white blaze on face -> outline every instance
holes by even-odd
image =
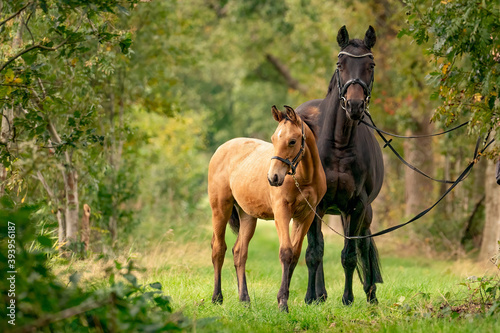
[[[278,133],[278,139],[280,139],[282,131],[282,129],[280,129],[280,131]]]

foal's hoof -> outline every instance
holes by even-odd
[[[367,300],[367,301],[369,304],[378,305],[378,303],[379,303],[377,298],[375,296],[374,298],[368,299]]]
[[[287,304],[280,304],[279,306],[279,310],[282,312],[290,313],[289,312],[289,310]]]
[[[220,293],[220,295],[214,295],[212,298],[212,303],[215,304],[221,305],[223,302],[223,297]]]
[[[242,306],[245,308],[249,309],[251,308],[251,304],[250,300],[246,301],[241,301]]]

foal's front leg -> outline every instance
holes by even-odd
[[[297,264],[300,257],[303,241],[314,219],[315,214],[311,213],[303,220],[296,220],[294,217],[292,232],[292,236],[293,258],[289,274],[288,286],[290,285],[291,279],[295,268]]]
[[[279,256],[282,268],[282,279],[280,288],[277,297],[279,308],[282,311],[288,312],[288,307],[287,303],[289,296],[289,278],[292,271],[291,266],[293,259],[293,252],[289,232],[289,224],[292,215],[286,204],[275,209],[275,223],[278,234],[280,246],[279,251]]]

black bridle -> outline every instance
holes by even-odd
[[[276,159],[286,164],[290,167],[291,171],[287,172],[287,174],[291,175],[295,175],[297,166],[301,160],[301,158],[303,155],[305,147],[305,136],[304,127],[304,123],[302,120],[302,133],[301,146],[299,151],[295,157],[294,157],[291,162],[288,158],[285,159],[278,156],[274,156],[270,159]]]
[[[347,111],[346,108],[347,101],[345,97],[347,90],[351,85],[356,84],[360,85],[363,90],[365,95],[364,106],[365,110],[368,109],[368,106],[371,95],[371,93],[373,86],[374,79],[374,75],[373,70],[369,84],[367,84],[362,80],[358,78],[352,79],[348,81],[342,85],[341,83],[340,72],[338,68],[337,68],[334,75],[337,75],[337,79],[339,94],[340,103],[342,108]],[[373,58],[373,53],[367,53],[360,55],[356,55],[343,51],[341,51],[338,56],[345,55],[355,58],[362,58],[367,56]]]

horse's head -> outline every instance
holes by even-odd
[[[285,105],[286,113],[280,111],[273,105],[272,112],[274,119],[280,123],[271,138],[274,148],[274,153],[268,173],[268,180],[271,186],[281,186],[287,174],[295,174],[296,168],[301,159],[304,152],[305,142],[304,126],[303,122],[291,107]]]
[[[341,47],[341,51],[338,56],[338,60],[336,73],[337,77],[339,96],[342,108],[347,112],[348,117],[352,120],[357,120],[361,119],[368,105],[372,88],[375,63],[370,49],[375,45],[376,39],[375,29],[371,25],[365,35],[364,40],[355,39],[349,40],[349,36],[345,25],[338,31],[337,41]]]

